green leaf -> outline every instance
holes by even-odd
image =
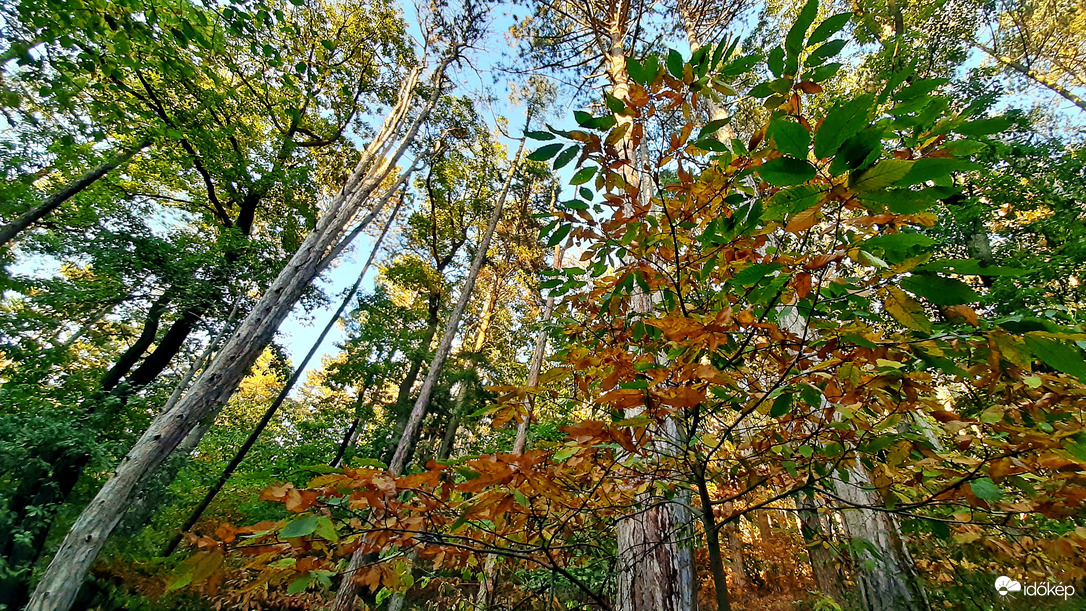
[[[817,171],[808,161],[789,157],[779,157],[763,164],[757,168],[758,175],[768,183],[775,186],[789,186],[801,184],[815,177]]]
[[[803,48],[807,32],[812,24],[817,15],[818,9],[818,4],[817,0],[808,0],[801,10],[794,25],[790,29],[786,37],[785,48],[790,57],[797,57]]]
[[[918,99],[928,95],[939,87],[948,83],[948,79],[942,78],[931,78],[917,80],[901,90],[893,96],[894,100],[901,101],[909,101]]]
[[[1069,437],[1062,439],[1062,444],[1065,450],[1080,461],[1086,463],[1086,443],[1081,442]]]
[[[979,499],[990,502],[999,500],[1003,495],[1001,489],[989,478],[980,478],[969,483],[969,485],[974,495]]]
[[[904,289],[937,305],[949,306],[976,302],[980,299],[980,295],[967,285],[957,279],[925,274],[916,274],[903,279],[900,284]]]
[[[589,166],[582,168],[575,173],[570,182],[570,185],[580,185],[585,183],[592,179],[598,168],[594,166]]]
[[[916,301],[898,287],[890,286],[888,290],[888,294],[884,304],[887,312],[900,323],[907,328],[927,334],[932,333],[932,323],[927,317],[922,305]]]
[[[312,572],[307,572],[298,576],[292,580],[288,586],[287,591],[288,594],[298,594],[305,591],[312,581],[314,576]]]
[[[823,65],[806,74],[807,79],[815,83],[821,82],[833,77],[839,71],[843,64],[836,62]]]
[[[865,94],[842,104],[835,105],[829,112],[818,129],[814,142],[814,152],[818,158],[827,158],[835,154],[844,142],[857,133],[867,124],[868,120],[867,116],[874,99],[873,94]]]
[[[928,191],[914,191],[906,189],[895,189],[886,191],[871,193],[862,193],[860,197],[862,201],[877,204],[876,208],[881,212],[883,207],[897,214],[915,214],[928,209],[936,204],[938,198]]]
[[[536,131],[529,131],[525,133],[525,137],[535,140],[540,141],[545,141],[554,140],[556,136],[550,132]]]
[[[810,458],[815,453],[812,447],[808,445],[803,445],[798,448],[797,452],[805,458]]]
[[[931,520],[930,523],[932,534],[938,538],[945,541],[950,538],[950,531],[948,526],[944,521]]]
[[[545,161],[553,157],[562,149],[564,145],[559,143],[542,146],[528,155],[528,160],[539,161]]]
[[[772,49],[767,58],[767,66],[774,75],[779,78],[784,75],[785,61],[785,50],[779,46]]]
[[[780,152],[798,159],[806,159],[808,151],[811,140],[811,134],[801,125],[782,118],[776,118],[771,121],[767,131],[768,137],[773,141]]]
[[[737,76],[749,72],[752,67],[763,59],[763,56],[759,54],[753,54],[738,58],[720,69],[717,74],[722,77]]]
[[[666,66],[669,73],[677,79],[682,79],[684,62],[682,56],[678,51],[671,49],[666,59]]]
[[[844,142],[837,152],[830,166],[830,172],[834,175],[840,175],[846,172],[864,168],[877,159],[882,149],[882,132],[876,129],[864,129]]]
[[[710,121],[703,126],[699,132],[697,138],[699,140],[709,135],[714,134],[731,121],[730,117],[726,118],[718,119]]]
[[[863,249],[869,252],[882,251],[888,260],[894,263],[902,261],[936,243],[932,238],[918,233],[895,233],[876,236],[863,242]]]
[[[940,158],[927,158],[915,160],[912,170],[899,184],[905,186],[920,184],[930,180],[938,182],[955,172],[981,169],[980,165],[967,160],[947,157]]]
[[[562,168],[569,164],[577,155],[580,149],[579,145],[571,145],[555,158],[553,165],[553,169],[557,170]]]
[[[318,519],[318,525],[315,531],[317,535],[326,540],[333,542],[339,542],[339,536],[330,518],[326,516],[320,516]]]
[[[828,42],[824,44],[810,54],[803,63],[807,67],[811,67],[819,65],[828,59],[835,56],[840,53],[848,41],[839,39]]]
[[[705,138],[702,138],[694,142],[694,146],[703,151],[716,152],[726,152],[729,150],[726,144],[712,137]]]
[[[883,159],[870,168],[854,173],[850,176],[850,186],[856,191],[862,193],[884,189],[892,184],[905,177],[912,168],[912,162],[907,160],[893,159]],[[930,201],[934,205],[934,198]]]
[[[555,462],[564,462],[570,458],[577,453],[579,449],[575,447],[564,447],[556,452],[553,457]]]
[[[968,136],[980,136],[993,134],[1003,132],[1010,128],[1013,124],[1011,120],[1004,117],[996,117],[994,118],[974,120],[963,123],[954,128],[954,132]]]
[[[832,16],[823,21],[813,32],[806,43],[808,47],[813,46],[826,40],[836,33],[843,29],[848,23],[851,17],[851,13],[842,13]]]
[[[605,105],[613,114],[621,114],[625,111],[626,107],[623,101],[620,100],[609,94],[605,94]]]
[[[1026,345],[1032,353],[1044,363],[1057,370],[1077,378],[1086,382],[1086,361],[1079,350],[1070,342],[1061,342],[1039,334],[1035,332],[1026,333],[1024,338]]]
[[[770,198],[769,203],[771,215],[771,220],[778,220],[788,214],[795,214],[806,210],[820,203],[827,192],[826,187],[815,185],[799,185],[780,190]]]
[[[627,68],[630,75],[633,80],[641,85],[648,86],[654,81],[659,70],[659,58],[655,55],[651,55],[645,59],[643,63],[637,61],[632,58],[627,58]]]
[[[319,521],[318,516],[312,515],[305,515],[289,523],[280,530],[279,535],[283,538],[293,538],[306,536],[315,532],[319,525]]]
[[[770,417],[777,418],[781,417],[787,414],[791,411],[793,403],[793,396],[787,393],[779,396],[774,400],[770,410]]]
[[[547,242],[547,247],[552,247],[557,245],[568,236],[572,228],[572,225],[560,225],[557,229],[550,237]]]
[[[732,281],[742,286],[748,286],[756,284],[768,275],[782,267],[780,264],[772,263],[760,263],[750,265],[734,275]]]

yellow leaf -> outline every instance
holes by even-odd
[[[891,314],[895,319],[907,328],[929,334],[932,332],[932,323],[927,317],[922,305],[898,287],[888,287],[888,293],[884,304],[887,312]]]

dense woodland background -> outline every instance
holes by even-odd
[[[616,611],[757,610],[1086,609],[1086,322],[1083,317],[1086,258],[1086,5],[1074,0],[724,0],[441,0],[431,4],[314,0],[0,0],[0,152],[4,173],[0,202],[0,609],[612,609]],[[1000,577],[1064,587],[1063,594],[997,593]]]

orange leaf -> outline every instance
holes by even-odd
[[[785,231],[792,233],[799,233],[813,227],[817,221],[817,216],[820,206],[816,206],[795,215],[794,215],[785,228]]]

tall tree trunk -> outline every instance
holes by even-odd
[[[802,495],[796,498],[801,533],[805,542],[816,585],[820,592],[831,597],[838,603],[844,603],[847,592],[843,587],[845,576],[841,569],[838,556],[829,546],[832,542],[831,533],[825,529],[817,512],[818,506],[814,500]]]
[[[127,527],[137,532],[150,522],[151,516],[163,492],[174,480],[211,426],[211,421],[204,421],[192,430],[175,450],[167,463],[161,468],[149,477],[149,482],[143,486],[133,503],[126,509],[124,518],[117,528],[122,531]],[[188,368],[176,385],[161,411],[169,411],[179,400],[197,373],[202,370],[220,344],[232,331],[232,324],[240,303],[236,301],[222,329],[215,335],[204,349]]]
[[[994,49],[976,41],[970,41],[972,45],[983,51],[998,62],[1031,80],[1051,90],[1073,104],[1081,110],[1086,111],[1086,100],[1068,89],[1038,73],[1014,58],[1000,54]]]
[[[538,386],[539,378],[548,340],[547,326],[553,314],[555,299],[552,295],[547,297],[541,317],[541,328],[537,337],[526,383],[527,388]],[[513,454],[522,454],[526,446],[527,434],[533,415],[534,407],[532,399],[528,397],[524,416],[519,422],[513,448]],[[563,252],[561,246],[556,246],[552,266],[555,270],[561,268]]]
[[[330,263],[328,255],[358,211],[391,172],[429,114],[441,93],[445,70],[461,46],[455,46],[452,55],[446,55],[437,67],[428,100],[394,147],[370,145],[345,185],[329,205],[325,213],[210,366],[172,410],[156,418],[74,524],[40,581],[27,608],[31,611],[65,610],[70,608],[88,569],[147,473],[156,469],[193,428],[206,418],[213,417],[227,401],[308,286]],[[419,73],[416,68],[404,85],[401,97],[382,130],[381,137],[400,128],[411,104]],[[370,223],[382,210],[375,207],[361,222]],[[382,154],[391,147],[391,154]]]
[[[837,495],[849,505],[841,512],[849,537],[866,541],[873,549],[865,549],[857,553],[855,563],[861,604],[864,611],[919,611],[929,609],[925,591],[916,572],[914,563],[901,537],[896,521],[891,514],[871,508],[882,507],[884,503],[872,486],[868,472],[857,460],[846,465],[849,481],[834,480]]]
[[[618,567],[618,581],[615,611],[688,611],[696,605],[694,569],[692,549],[679,543],[675,536],[692,521],[683,503],[644,498],[631,514],[620,519],[617,525]],[[603,59],[614,97],[625,102],[629,97],[629,77],[626,70],[623,36],[626,16],[614,14],[609,49]],[[642,169],[645,165],[641,147],[632,141],[632,128],[616,146],[628,161],[624,171],[627,184],[636,191],[635,197],[644,205],[651,197],[650,185],[643,184]],[[631,310],[641,314],[651,314],[653,307],[651,295],[636,291],[631,297]],[[667,419],[658,435],[674,439],[678,438],[678,430],[673,419]],[[622,212],[627,216],[633,216],[633,202],[629,199]],[[633,120],[619,116],[619,122]]]
[[[119,152],[109,159],[98,166],[90,170],[12,221],[0,228],[0,249],[12,241],[17,235],[39,221],[65,202],[90,186],[114,169],[126,163],[138,153],[150,145],[152,141],[144,139],[134,146]]]
[[[388,471],[394,475],[401,474],[410,458],[418,432],[429,405],[430,398],[456,335],[460,320],[473,292],[475,283],[487,254],[493,234],[499,220],[525,146],[526,141],[522,138],[485,231],[482,237],[457,302],[447,323],[443,337],[430,364],[429,371],[407,421],[392,457]],[[349,611],[353,608],[358,589],[357,584],[349,577],[342,580],[333,605],[333,611]],[[364,563],[366,555],[359,550],[353,554],[349,565],[348,576]],[[402,595],[394,595],[392,604],[403,606]],[[527,121],[530,125],[531,118],[530,114]]]
[[[421,372],[421,368],[425,360],[424,354],[430,348],[440,324],[441,293],[433,292],[429,297],[427,326],[419,344],[419,353],[414,357],[404,378],[399,385],[395,402],[393,406],[396,417],[391,439],[382,455],[382,460],[386,463],[391,462],[397,444],[407,426],[410,413],[409,404],[410,392],[416,383]]]
[[[468,394],[465,383],[461,384],[460,390],[456,398],[454,407],[449,416],[445,432],[436,455],[438,460],[447,460],[451,454],[453,444],[457,434]],[[485,343],[504,277],[499,277],[495,271],[495,276],[487,295],[472,349],[472,353],[480,353]],[[469,371],[473,372],[477,369],[474,361],[469,367]]]
[[[276,397],[266,410],[256,426],[183,525],[178,533],[165,548],[163,556],[170,556],[177,549],[185,533],[192,529],[258,440],[260,436],[275,415],[330,332],[354,298],[376,255],[403,202],[402,197],[393,209],[356,280],[307,353],[297,366]],[[396,184],[389,189],[377,206],[379,208],[384,206],[392,194],[396,192],[413,172],[414,165],[406,171],[402,173]]]

